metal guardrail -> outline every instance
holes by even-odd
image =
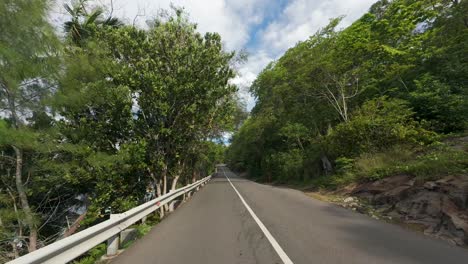
[[[107,240],[112,241],[118,241],[117,236],[124,230],[130,226],[158,209],[162,206],[174,200],[174,199],[204,185],[211,179],[211,175],[196,182],[168,193],[162,196],[147,202],[123,213],[111,215],[110,219],[89,228],[30,253],[9,262],[6,264],[47,263],[66,263],[73,260],[88,251],[92,248]]]

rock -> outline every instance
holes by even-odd
[[[442,208],[441,208],[443,213],[448,216],[456,228],[462,230],[466,233],[468,234],[468,212],[465,210],[459,210],[454,202],[451,201],[448,197],[444,197],[442,201]]]
[[[435,182],[436,186],[436,191],[441,192],[448,195],[451,199],[458,207],[466,209],[468,208],[468,178],[465,174],[465,176],[451,176],[443,178]]]
[[[434,192],[425,191],[421,191],[412,196],[397,203],[395,207],[399,212],[405,216],[410,219],[414,219],[435,218],[440,217],[441,211],[440,202],[442,195],[438,193]]]
[[[366,208],[362,207],[358,207],[353,209],[356,209],[356,211],[362,214],[366,214],[367,212]]]
[[[388,191],[400,186],[413,186],[414,182],[411,176],[407,175],[396,175],[398,176],[389,177],[384,179],[369,183],[362,184],[357,186],[351,193],[355,195],[366,195],[367,192],[374,195]]]
[[[392,204],[387,204],[380,206],[377,208],[376,207],[376,212],[380,214],[388,214],[394,210],[394,205]]]
[[[375,195],[373,199],[372,200],[373,203],[380,204],[394,204],[404,199],[409,196],[413,190],[415,189],[410,186],[406,185],[403,185],[384,192],[380,194]]]
[[[386,219],[395,219],[414,226],[425,233],[451,242],[458,245],[464,245],[468,244],[468,178],[466,175],[448,176],[438,180],[425,182],[424,184],[418,184],[415,179],[407,175],[395,175],[378,181],[356,185],[352,190],[347,192],[362,199],[366,199],[371,202],[371,208],[367,208],[360,204],[357,198],[351,196],[344,199],[344,206],[356,211],[367,214],[372,217],[377,219],[382,217]]]
[[[434,190],[437,185],[435,182],[427,182],[422,186],[425,188],[429,190]]]
[[[458,245],[463,245],[468,242],[468,212],[465,210],[458,207],[452,199],[450,195],[439,192],[424,190],[407,199],[403,200],[396,204],[396,208],[408,223],[423,225],[425,228],[424,232],[442,239],[449,241]]]

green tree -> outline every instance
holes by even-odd
[[[99,37],[111,44],[115,60],[124,64],[121,74],[114,77],[115,82],[129,87],[136,105],[135,136],[147,142],[147,163],[149,167],[149,176],[155,183],[159,194],[165,194],[169,188],[175,188],[187,165],[187,153],[192,153],[190,149],[206,139],[218,136],[232,123],[232,110],[236,107],[234,97],[237,88],[227,83],[235,74],[230,65],[234,54],[224,52],[219,34],[208,33],[203,36],[196,32],[196,26],[188,21],[186,14],[176,8],[173,15],[160,17],[155,20],[148,32],[128,27],[106,32]],[[172,178],[172,183],[169,187],[168,177]]]
[[[23,178],[28,172],[24,170],[30,156],[24,153],[33,149],[39,144],[38,135],[29,125],[26,119],[28,115],[46,111],[42,102],[49,96],[53,86],[49,78],[55,71],[58,41],[51,26],[47,23],[47,16],[48,1],[11,1],[7,0],[0,3],[0,11],[2,15],[0,19],[0,80],[0,114],[7,118],[8,122],[3,121],[0,127],[1,146],[9,148],[13,151],[8,153],[14,159],[15,191],[18,196],[28,235],[28,249],[30,253],[37,249],[38,234],[34,211],[30,204],[28,196],[28,187]]]
[[[364,152],[373,152],[380,143],[383,148],[390,148],[395,144],[427,143],[434,139],[432,134],[421,127],[441,133],[459,132],[466,129],[467,96],[466,79],[467,4],[463,1],[382,0],[374,4],[366,14],[344,30],[336,30],[341,18],[332,19],[328,25],[286,52],[282,57],[268,65],[252,84],[250,90],[257,100],[249,118],[234,136],[227,153],[228,160],[234,167],[247,170],[251,176],[267,179],[294,180],[330,173],[335,159],[339,156],[352,156]],[[388,116],[381,115],[381,107],[374,103],[381,102],[388,111]],[[406,121],[394,119],[399,113]],[[384,125],[392,123],[395,127]],[[389,98],[382,101],[382,96]]]

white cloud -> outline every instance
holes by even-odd
[[[282,53],[287,49],[291,47],[298,42],[306,39],[328,23],[331,18],[335,18],[341,15],[346,15],[340,26],[345,27],[349,25],[363,14],[376,0],[349,0],[345,1],[339,0],[294,0],[285,8],[278,20],[273,22],[262,32],[261,37],[264,44],[263,48],[273,53]]]
[[[198,24],[199,31],[203,33],[208,32],[218,32],[222,37],[226,47],[229,50],[238,50],[243,48],[249,39],[249,29],[254,25],[263,21],[264,6],[268,4],[268,0],[163,0],[134,0],[130,1],[120,0],[94,0],[93,3],[102,6],[106,6],[109,12],[112,2],[114,8],[113,15],[124,19],[124,21],[131,24],[135,21],[136,25],[145,26],[147,20],[157,15],[160,9],[169,9],[171,3],[178,7],[184,7],[189,14],[192,21]],[[54,16],[54,20],[58,22],[63,20],[65,12],[61,6],[64,2],[69,4],[70,0],[56,0],[57,7],[55,11],[58,15]]]
[[[275,58],[271,57],[264,51],[260,51],[249,55],[248,61],[240,67],[238,71],[238,75],[232,81],[232,83],[238,85],[239,89],[240,98],[244,100],[249,111],[252,109],[255,104],[255,100],[249,93],[249,88],[260,72]]]
[[[251,57],[249,63],[240,71],[242,75],[238,77],[237,82],[242,84],[243,87],[248,87],[263,68],[267,65],[269,61],[278,59],[286,50],[294,46],[297,42],[305,40],[312,35],[318,30],[328,24],[330,19],[345,15],[345,17],[340,25],[342,27],[346,27],[365,13],[368,9],[377,0],[292,0],[286,7],[276,20],[272,21],[265,29],[260,32],[258,49],[255,51],[255,55]],[[242,96],[246,99],[249,111],[253,107],[254,103],[254,99],[247,93]],[[245,93],[245,90],[240,90]]]

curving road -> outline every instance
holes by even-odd
[[[218,174],[209,183],[188,202],[184,204],[114,260],[112,264],[135,264],[144,263],[179,264],[188,263],[195,264],[266,263],[293,263],[297,264],[326,263],[412,263],[431,264],[468,263],[468,250],[452,246],[444,242],[385,223],[337,206],[313,199],[296,190],[275,187],[260,184],[238,177],[226,167],[221,167]]]

